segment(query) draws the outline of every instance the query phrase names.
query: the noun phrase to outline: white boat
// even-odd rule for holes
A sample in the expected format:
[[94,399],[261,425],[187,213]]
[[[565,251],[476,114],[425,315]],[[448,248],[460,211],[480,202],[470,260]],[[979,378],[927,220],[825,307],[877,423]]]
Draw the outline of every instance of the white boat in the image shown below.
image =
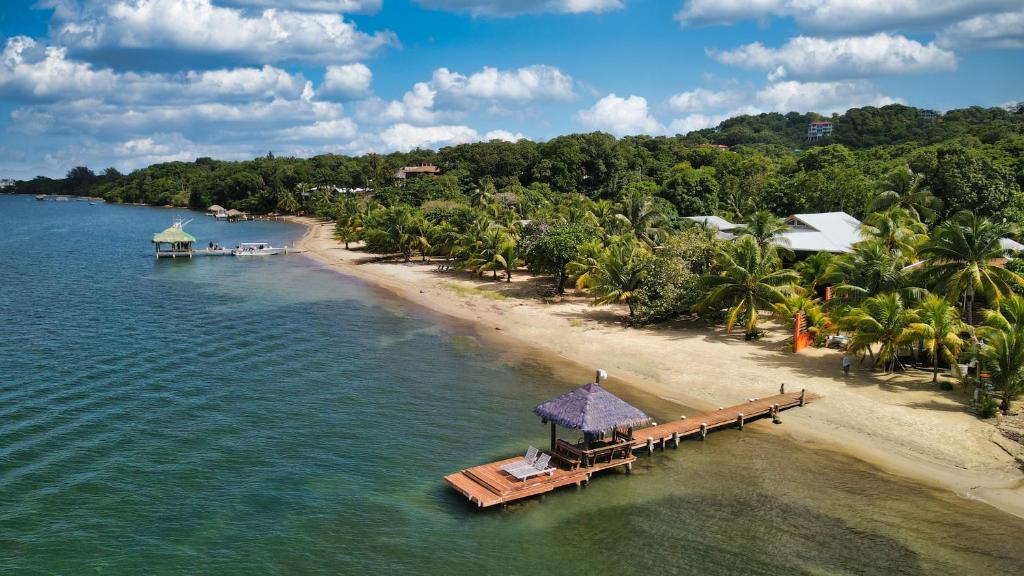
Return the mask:
[[252,242],[248,243],[240,243],[231,253],[235,256],[266,256],[286,253],[288,249],[273,247],[268,243],[264,242]]

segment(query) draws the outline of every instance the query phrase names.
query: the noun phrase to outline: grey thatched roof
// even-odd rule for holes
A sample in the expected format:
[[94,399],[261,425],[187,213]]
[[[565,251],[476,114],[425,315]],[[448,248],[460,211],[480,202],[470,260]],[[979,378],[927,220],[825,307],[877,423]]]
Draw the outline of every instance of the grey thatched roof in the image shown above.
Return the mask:
[[588,433],[601,433],[619,427],[628,427],[642,425],[651,419],[646,414],[622,400],[596,383],[589,383],[554,399],[541,404],[534,408],[534,413],[565,428],[578,429]]

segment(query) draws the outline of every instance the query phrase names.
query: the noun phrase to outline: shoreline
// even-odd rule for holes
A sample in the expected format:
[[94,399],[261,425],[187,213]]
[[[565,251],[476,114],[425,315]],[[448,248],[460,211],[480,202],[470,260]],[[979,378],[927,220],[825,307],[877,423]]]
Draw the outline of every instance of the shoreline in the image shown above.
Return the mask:
[[786,436],[802,446],[844,454],[873,465],[886,472],[991,505],[1007,513],[1024,518],[1024,474],[1010,450],[1019,450],[993,427],[965,411],[955,393],[942,392],[920,378],[855,370],[847,381],[839,375],[839,356],[835,351],[812,348],[797,355],[784,351],[785,331],[771,330],[768,338],[755,343],[692,322],[678,321],[652,327],[626,328],[615,306],[591,307],[585,299],[570,297],[551,303],[536,294],[538,283],[524,274],[509,284],[452,272],[436,272],[434,264],[377,262],[367,253],[349,250],[333,238],[333,223],[309,217],[285,217],[286,221],[304,225],[305,233],[294,245],[326,267],[369,283],[434,312],[471,324],[484,340],[510,342],[557,356],[581,367],[606,369],[618,380],[639,391],[694,410],[707,410],[775,392],[783,382],[789,392],[804,388],[822,397],[803,409],[786,413],[785,426],[767,429]]

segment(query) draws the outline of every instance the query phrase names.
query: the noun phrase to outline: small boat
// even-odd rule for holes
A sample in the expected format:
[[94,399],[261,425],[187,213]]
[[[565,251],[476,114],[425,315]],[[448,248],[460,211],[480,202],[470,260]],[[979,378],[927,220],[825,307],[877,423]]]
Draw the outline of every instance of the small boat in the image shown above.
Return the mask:
[[36,195],[35,198],[38,201],[45,201],[47,200],[47,196],[43,194],[39,194],[41,195]]
[[288,249],[286,248],[272,247],[269,243],[263,242],[252,242],[250,243],[240,243],[231,253],[235,256],[266,256],[286,253]]

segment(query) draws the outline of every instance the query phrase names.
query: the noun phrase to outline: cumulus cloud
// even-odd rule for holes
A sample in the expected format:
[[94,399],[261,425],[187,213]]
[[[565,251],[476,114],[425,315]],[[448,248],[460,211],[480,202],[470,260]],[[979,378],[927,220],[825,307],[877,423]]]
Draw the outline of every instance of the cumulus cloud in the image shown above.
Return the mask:
[[307,83],[303,77],[269,65],[258,68],[241,68],[186,72],[180,74],[120,73],[69,58],[65,48],[43,45],[30,38],[20,36],[8,39],[0,57],[0,97],[26,101],[68,100],[87,97],[102,98],[107,101],[131,103],[158,100],[162,102],[185,100],[192,102],[209,100],[230,101],[255,98],[299,98],[306,89]]
[[728,24],[748,20],[764,20],[774,18],[794,18],[801,28],[813,30],[848,31],[872,31],[902,29],[924,29],[991,12],[1012,10],[1019,7],[1019,0],[687,0],[675,17],[685,26]]
[[483,137],[483,141],[502,140],[500,141],[516,142],[523,139],[529,139],[521,133],[515,133],[505,130],[498,129],[487,132]]
[[221,0],[219,4],[248,8],[273,8],[296,11],[303,11],[329,13],[347,13],[372,14],[378,12],[382,5],[382,0]]
[[235,8],[214,5],[211,0],[119,0],[112,2],[89,0],[80,12],[74,13],[67,9],[56,11],[51,22],[51,34],[59,44],[78,51],[147,50],[172,50],[191,53],[229,55],[243,62],[271,63],[285,61],[338,62],[361,60],[375,53],[385,46],[397,44],[397,37],[391,32],[364,33],[338,13],[316,13],[269,9],[254,13]]
[[543,65],[533,65],[512,70],[501,70],[491,67],[485,67],[480,71],[467,76],[442,67],[434,71],[431,84],[439,91],[458,97],[516,101],[543,100],[568,100],[574,97],[572,77],[555,67]]
[[670,132],[684,134],[691,131],[716,126],[728,118],[745,114],[758,114],[766,112],[818,112],[824,114],[843,112],[851,108],[867,106],[882,106],[900,101],[885,94],[868,81],[858,80],[803,82],[790,80],[770,82],[762,87],[735,87],[720,91],[709,90],[700,88],[671,97],[667,105],[673,111],[686,114],[673,120],[668,127]]
[[954,24],[944,29],[938,34],[937,43],[942,46],[952,48],[982,49],[987,48],[1024,48],[1024,11],[980,15]]
[[326,68],[324,81],[317,94],[325,97],[345,100],[363,97],[369,94],[373,75],[369,67],[361,63],[350,64],[337,66],[333,65]]
[[682,113],[712,109],[732,108],[739,105],[745,97],[744,92],[737,90],[729,90],[715,91],[702,88],[693,90],[671,96],[668,102],[669,107],[673,112]]
[[279,131],[279,135],[286,140],[298,141],[321,140],[348,141],[358,135],[358,126],[349,118],[339,118],[331,120],[320,121],[312,124],[289,127]]
[[405,123],[400,123],[389,127],[380,134],[380,138],[384,146],[392,150],[407,151],[424,147],[439,147],[474,142],[480,139],[477,131],[467,126],[457,125],[415,126]]
[[591,107],[577,113],[576,118],[579,123],[591,129],[606,131],[618,136],[660,132],[664,129],[651,113],[646,99],[640,96],[632,95],[627,98],[622,98],[613,93],[602,98]]
[[755,94],[755,105],[767,111],[777,111],[782,112],[797,111],[802,112],[813,111],[825,114],[843,112],[849,108],[867,106],[882,106],[899,102],[898,100],[883,94],[871,83],[863,81],[809,82],[785,81],[770,84]]
[[470,13],[475,16],[505,17],[529,13],[551,12],[572,14],[589,13],[598,13],[623,8],[624,0],[415,0],[419,4],[427,8],[440,10]]
[[772,70],[773,78],[843,78],[955,70],[958,63],[952,52],[940,48],[933,43],[923,44],[900,35],[880,33],[869,36],[838,38],[821,38],[801,36],[791,39],[779,48],[769,48],[757,41],[730,51],[709,50],[708,54],[719,62],[749,68]]

